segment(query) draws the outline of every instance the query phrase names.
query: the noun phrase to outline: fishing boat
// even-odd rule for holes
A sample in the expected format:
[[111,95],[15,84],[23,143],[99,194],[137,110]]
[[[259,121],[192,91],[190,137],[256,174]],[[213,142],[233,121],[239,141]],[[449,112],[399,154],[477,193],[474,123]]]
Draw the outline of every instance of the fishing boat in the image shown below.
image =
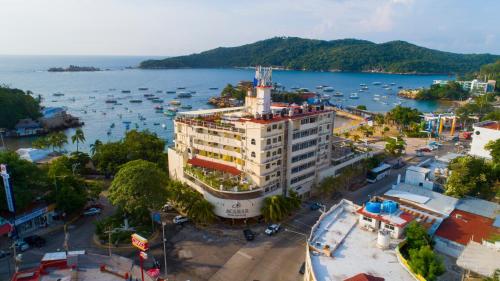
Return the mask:
[[393,82],[389,84],[391,85],[392,86],[396,85],[397,84]]
[[367,85],[363,83],[360,83],[359,86],[361,87],[365,87]]
[[110,128],[114,128],[115,127],[115,123],[112,123],[110,126]]
[[153,97],[156,95],[148,93],[147,93],[143,95],[145,96],[143,97],[147,97],[145,98],[149,97]]
[[163,106],[161,105],[157,105],[153,107],[155,108],[153,109],[158,110],[163,110]]
[[131,91],[129,90],[122,90],[121,93],[131,93]]
[[174,111],[170,111],[166,110],[168,111],[164,111],[164,115],[172,117],[176,115],[176,112]]
[[192,106],[190,105],[182,105],[181,108],[184,109],[192,109]]
[[399,86],[396,88],[400,89],[403,89],[403,86]]
[[369,89],[368,86],[363,86],[362,89],[364,90],[368,90]]
[[323,91],[326,92],[332,92],[335,90],[331,87],[323,87]]
[[186,89],[186,87],[177,87],[178,90],[182,90]]
[[166,124],[162,124],[161,127],[165,129],[166,129]]
[[349,97],[351,99],[359,99],[359,97],[357,93],[351,93]]
[[292,90],[298,90],[300,88],[298,87],[291,87]]
[[115,104],[118,102],[114,99],[108,99],[104,101],[106,102],[105,103],[111,104]]
[[138,99],[132,99],[128,102],[133,103],[142,103],[142,100]]
[[64,96],[64,94],[60,92],[55,92],[57,93],[53,93],[53,96],[57,97]]
[[218,88],[216,87],[210,87],[209,90],[218,90]]
[[161,90],[157,90],[156,93],[163,93],[163,91]]
[[180,98],[188,98],[192,97],[192,94],[188,92],[181,92],[177,94],[177,97]]
[[317,88],[315,89],[323,89],[323,85],[319,85],[315,87]]
[[149,89],[145,87],[142,87],[137,89],[140,91],[146,91]]
[[381,85],[381,82],[374,82],[371,84],[376,85]]
[[331,96],[326,94],[324,94],[320,96],[320,101],[329,101],[331,98]]
[[344,94],[340,92],[337,92],[335,93],[334,94],[335,97],[340,97],[344,96]]
[[189,93],[194,94],[196,94],[196,91],[192,90],[190,91],[189,92]]
[[163,99],[155,98],[156,99],[152,99],[151,102],[156,103],[162,103],[165,101]]
[[168,103],[171,105],[181,105],[181,102],[177,100],[172,100]]
[[378,97],[374,97],[373,100],[375,101],[379,101],[381,99]]

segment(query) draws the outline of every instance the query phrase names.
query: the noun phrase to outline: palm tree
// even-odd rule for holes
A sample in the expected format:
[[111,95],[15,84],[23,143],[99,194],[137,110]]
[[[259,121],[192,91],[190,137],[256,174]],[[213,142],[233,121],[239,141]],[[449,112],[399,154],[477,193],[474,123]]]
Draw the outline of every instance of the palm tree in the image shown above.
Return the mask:
[[288,214],[287,205],[285,201],[283,196],[279,195],[273,195],[275,196],[271,196],[264,199],[264,204],[261,210],[262,213],[266,221],[271,221],[276,222],[280,221]]
[[75,133],[71,138],[73,145],[76,141],[77,147],[77,153],[79,150],[79,143],[82,142],[82,143],[85,142],[85,137],[82,129],[81,128],[77,128],[79,129],[76,129]]
[[194,221],[198,223],[204,224],[208,224],[213,222],[215,219],[215,215],[213,211],[214,206],[209,202],[203,198],[199,198],[201,199],[196,200],[188,212],[188,216]]
[[100,146],[102,145],[102,142],[98,139],[96,139],[94,143],[90,145],[90,151],[92,156],[95,155],[95,154]]
[[295,210],[299,208],[301,204],[301,200],[297,192],[293,191],[290,191],[289,194],[290,195],[286,198],[285,198],[287,202],[289,212]]
[[55,151],[56,146],[60,150],[64,145],[68,143],[67,138],[67,137],[64,133],[60,132],[55,132],[57,133],[51,133],[51,134],[47,136],[47,144],[48,146],[52,146],[53,151]]

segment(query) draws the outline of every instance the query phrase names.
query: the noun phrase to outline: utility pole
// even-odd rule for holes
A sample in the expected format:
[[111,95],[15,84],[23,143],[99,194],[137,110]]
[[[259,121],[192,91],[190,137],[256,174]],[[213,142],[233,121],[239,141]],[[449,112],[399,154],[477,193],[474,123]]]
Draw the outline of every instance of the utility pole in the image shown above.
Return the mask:
[[166,246],[166,242],[165,229],[166,223],[162,221],[162,226],[163,238],[163,242],[164,260],[164,274],[165,280],[167,277],[167,263]]
[[110,258],[112,254],[111,253],[111,235],[112,231],[111,230],[111,225],[108,229],[108,251]]

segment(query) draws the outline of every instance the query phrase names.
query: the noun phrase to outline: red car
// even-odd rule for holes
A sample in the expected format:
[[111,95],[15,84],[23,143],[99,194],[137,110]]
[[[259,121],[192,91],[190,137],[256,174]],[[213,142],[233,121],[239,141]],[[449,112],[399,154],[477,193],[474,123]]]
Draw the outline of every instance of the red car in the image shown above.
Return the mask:
[[431,152],[432,150],[430,148],[426,147],[422,148],[420,148],[420,151],[425,152]]

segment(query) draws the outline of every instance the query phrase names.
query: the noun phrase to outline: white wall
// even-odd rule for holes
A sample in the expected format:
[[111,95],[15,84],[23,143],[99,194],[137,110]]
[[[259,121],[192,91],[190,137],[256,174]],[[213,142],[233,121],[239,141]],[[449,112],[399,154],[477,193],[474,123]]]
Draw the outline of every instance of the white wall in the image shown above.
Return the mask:
[[[474,126],[474,130],[472,135],[472,139],[471,148],[469,154],[472,155],[486,158],[491,159],[491,155],[490,155],[489,151],[485,150],[484,147],[489,141],[494,141],[500,138],[500,130],[496,130]],[[476,133],[479,132],[479,135]]]

